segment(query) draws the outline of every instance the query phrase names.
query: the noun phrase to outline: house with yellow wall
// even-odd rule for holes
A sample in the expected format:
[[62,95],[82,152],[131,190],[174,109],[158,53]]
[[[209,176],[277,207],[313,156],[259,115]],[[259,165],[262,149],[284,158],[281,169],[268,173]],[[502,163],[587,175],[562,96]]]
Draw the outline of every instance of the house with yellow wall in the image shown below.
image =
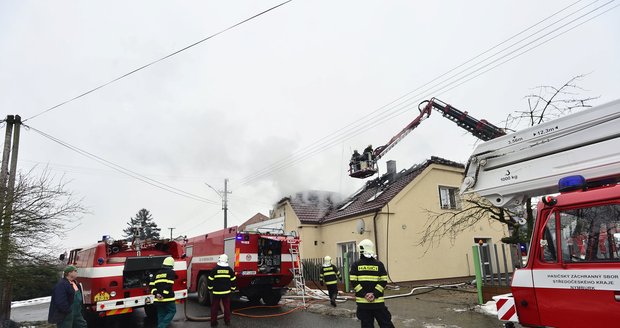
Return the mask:
[[432,212],[453,211],[462,207],[458,193],[464,170],[463,164],[436,157],[427,160],[406,170],[397,171],[395,161],[387,161],[387,173],[366,183],[360,190],[341,201],[335,193],[313,191],[292,195],[279,201],[272,212],[272,218],[283,218],[285,231],[298,234],[303,242],[300,251],[302,258],[319,258],[328,255],[334,258],[348,256],[350,261],[356,258],[357,243],[365,238],[375,242],[378,259],[385,264],[392,281],[397,282],[456,278],[474,275],[474,266],[471,253],[473,244],[481,239],[489,245],[499,242],[502,237],[509,236],[506,226],[493,220],[481,220],[456,236],[446,236],[437,244],[430,246],[420,246],[418,242]]

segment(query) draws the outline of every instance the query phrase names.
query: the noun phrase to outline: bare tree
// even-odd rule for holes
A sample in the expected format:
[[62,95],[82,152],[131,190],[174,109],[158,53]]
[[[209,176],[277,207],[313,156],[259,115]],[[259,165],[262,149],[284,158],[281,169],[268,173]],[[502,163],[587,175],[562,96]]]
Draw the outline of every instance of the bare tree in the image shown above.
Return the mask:
[[79,201],[75,200],[71,192],[67,188],[67,182],[60,178],[54,178],[46,167],[41,175],[35,175],[33,169],[25,174],[18,173],[18,182],[12,194],[14,199],[9,199],[6,203],[12,203],[12,214],[9,218],[11,222],[8,245],[0,244],[0,258],[5,263],[0,263],[0,323],[10,318],[10,305],[12,298],[13,283],[21,273],[16,270],[17,266],[26,263],[38,264],[43,263],[49,263],[54,257],[53,253],[59,249],[53,246],[53,241],[61,239],[66,231],[65,226],[69,223],[74,222],[85,210]]
[[[501,239],[506,243],[527,242],[532,233],[534,219],[532,203],[531,199],[527,199],[523,208],[517,209],[508,209],[495,207],[485,199],[474,196],[466,195],[462,201],[462,209],[456,211],[452,210],[438,212],[427,210],[428,218],[424,230],[420,232],[420,238],[417,245],[425,246],[427,250],[433,245],[437,244],[447,236],[452,242],[460,232],[470,228],[481,220],[495,220],[507,225],[512,236]],[[520,128],[532,126],[566,115],[581,109],[592,107],[590,102],[600,97],[580,96],[586,91],[576,84],[586,76],[580,75],[572,78],[560,87],[546,86],[541,86],[534,88],[535,91],[525,97],[528,104],[528,110],[518,110],[508,116],[505,122],[506,130],[516,130]],[[524,218],[526,224],[522,226],[518,222],[518,218]]]

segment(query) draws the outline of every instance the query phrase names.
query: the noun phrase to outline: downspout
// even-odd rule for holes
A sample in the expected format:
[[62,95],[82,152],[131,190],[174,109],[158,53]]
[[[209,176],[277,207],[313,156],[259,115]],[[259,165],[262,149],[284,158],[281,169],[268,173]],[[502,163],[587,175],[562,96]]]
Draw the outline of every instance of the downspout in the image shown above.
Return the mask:
[[377,232],[377,228],[376,219],[381,210],[381,208],[379,208],[375,213],[374,217],[373,218],[373,228],[375,249],[375,253],[377,257],[378,260],[379,258],[379,253]]

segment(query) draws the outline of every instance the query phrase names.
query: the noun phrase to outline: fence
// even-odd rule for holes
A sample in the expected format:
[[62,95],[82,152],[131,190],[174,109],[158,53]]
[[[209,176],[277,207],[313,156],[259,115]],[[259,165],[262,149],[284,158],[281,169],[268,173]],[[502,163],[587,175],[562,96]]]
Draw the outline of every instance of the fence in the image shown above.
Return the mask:
[[[302,260],[304,278],[307,282],[311,280],[318,283],[319,281],[320,269],[323,263],[323,258],[307,258]],[[332,259],[332,263],[337,267],[341,274],[344,274],[343,268],[344,264],[343,263],[343,259],[339,257]]]
[[515,268],[521,268],[523,264],[522,261],[522,256],[518,245],[496,244],[491,245],[487,244],[484,244],[478,247],[479,257],[480,264],[478,263],[481,269],[481,276],[483,285],[490,286],[509,287],[510,285],[512,274]]

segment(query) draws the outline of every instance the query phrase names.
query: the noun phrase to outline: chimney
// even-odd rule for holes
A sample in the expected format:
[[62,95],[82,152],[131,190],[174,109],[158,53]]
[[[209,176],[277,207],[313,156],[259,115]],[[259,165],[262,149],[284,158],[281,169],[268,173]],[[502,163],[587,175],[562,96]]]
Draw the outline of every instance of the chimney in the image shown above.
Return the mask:
[[387,174],[391,176],[395,176],[396,172],[396,162],[393,160],[389,160],[386,162],[387,168]]

